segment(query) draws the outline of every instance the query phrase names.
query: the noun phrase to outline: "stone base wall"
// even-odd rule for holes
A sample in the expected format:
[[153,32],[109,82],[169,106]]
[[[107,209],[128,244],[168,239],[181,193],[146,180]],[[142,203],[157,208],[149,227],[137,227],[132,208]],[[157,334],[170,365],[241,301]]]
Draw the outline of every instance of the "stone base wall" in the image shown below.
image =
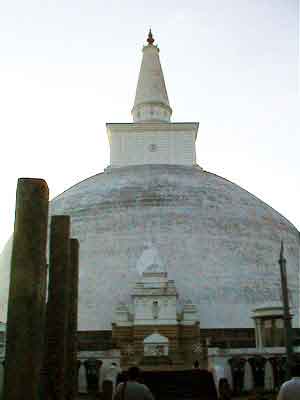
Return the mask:
[[[184,326],[180,325],[172,326],[152,326],[122,327],[114,325],[112,330],[100,331],[78,331],[79,351],[88,351],[91,353],[99,351],[108,351],[112,349],[118,349],[120,352],[121,367],[125,368],[135,362],[143,359],[143,342],[144,338],[153,333],[154,330],[158,330],[160,334],[169,338],[170,342],[170,354],[172,365],[157,366],[162,369],[179,369],[190,368],[197,359],[201,367],[206,368],[207,364],[207,354],[211,348],[217,348],[226,350],[241,351],[240,349],[255,348],[255,334],[254,329],[248,328],[238,329],[200,329],[199,325]],[[295,346],[300,345],[300,329],[293,329]]]
[[231,348],[248,348],[255,347],[255,332],[254,328],[235,328],[231,329],[201,329],[201,340],[205,341],[208,347]]
[[158,332],[169,339],[169,364],[176,366],[181,364],[182,368],[188,367],[191,368],[196,359],[203,359],[203,355],[205,352],[201,346],[199,325],[195,324],[190,326],[184,326],[179,324],[177,325],[164,325],[156,326],[148,325],[142,326],[126,327],[113,325],[112,334],[112,339],[113,345],[121,350],[121,366],[125,367],[125,366],[141,362],[146,365],[147,361],[144,357],[144,339],[155,332]]

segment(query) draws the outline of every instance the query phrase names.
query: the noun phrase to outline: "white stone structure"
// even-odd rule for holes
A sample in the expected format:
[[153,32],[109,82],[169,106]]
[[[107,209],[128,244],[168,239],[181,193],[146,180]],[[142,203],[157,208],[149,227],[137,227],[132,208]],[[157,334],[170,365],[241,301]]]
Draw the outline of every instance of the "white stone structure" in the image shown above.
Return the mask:
[[141,279],[137,281],[132,291],[130,304],[119,304],[116,308],[114,315],[114,323],[118,326],[160,326],[165,325],[176,326],[179,322],[183,325],[194,325],[197,321],[197,310],[195,305],[189,303],[184,305],[181,312],[178,311],[178,294],[173,280],[169,280],[167,272],[165,267],[162,263],[157,251],[153,246],[143,252],[137,263],[137,268],[143,270]]
[[[256,348],[241,348],[231,349],[209,348],[208,351],[208,369],[212,371],[215,379],[216,387],[218,387],[218,383],[221,378],[226,378],[230,384],[231,388],[233,386],[232,377],[232,372],[228,362],[233,358],[236,357],[244,359],[246,361],[256,358],[263,357],[267,362],[275,357],[286,356],[286,351],[285,347],[271,347],[269,348],[258,349]],[[273,376],[270,376],[269,365],[265,370],[265,384],[264,384],[266,391],[272,384]],[[294,347],[294,352],[300,354],[300,347]]]
[[115,124],[111,123],[107,124],[107,129],[110,146],[111,162],[111,167],[113,168],[131,165],[156,164],[168,164],[192,166],[196,164],[195,142],[197,135],[198,127],[198,123],[163,123],[148,121],[143,123],[125,124]]
[[[80,362],[80,366],[78,372],[78,387],[79,393],[84,393],[88,391],[88,387],[86,377],[86,369],[84,365],[85,361],[90,360],[101,361],[102,365],[98,372],[99,386],[100,391],[102,390],[102,386],[104,378],[110,375],[113,382],[115,385],[117,374],[122,371],[119,366],[121,357],[119,349],[109,349],[111,350],[97,351],[78,351],[78,359]],[[114,362],[115,367],[111,366]]]
[[[256,347],[260,349],[267,345],[268,341],[278,342],[283,342],[284,316],[283,306],[281,301],[279,302],[268,302],[261,305],[253,310],[252,317],[254,321],[255,327],[255,335]],[[277,333],[276,337],[274,337],[275,330]],[[268,337],[273,332],[273,337]],[[273,343],[273,346],[279,345]]]
[[159,58],[159,50],[157,46],[153,44],[153,40],[151,32],[148,38],[148,45],[143,47],[143,58],[140,71],[132,114],[134,123],[125,124],[119,124],[111,123],[107,124],[107,130],[110,146],[110,165],[112,168],[132,165],[155,164],[170,164],[192,166],[196,164],[196,159],[195,144],[198,128],[198,123],[193,122],[187,123],[170,123],[170,119],[172,112],[170,106],[162,70]]
[[[287,272],[294,326],[299,327],[299,255],[300,243],[298,230],[279,213],[250,193],[226,179],[197,167],[194,144],[198,126],[194,123],[175,124],[170,122],[171,112],[162,75],[157,48],[151,42],[144,49],[144,55],[133,112],[134,122],[130,124],[107,124],[111,148],[111,166],[104,171],[73,186],[51,201],[51,213],[72,215],[72,236],[80,240],[79,323],[79,330],[94,330],[111,329],[111,323],[116,305],[121,303],[130,304],[131,284],[141,278],[136,264],[145,249],[145,243],[153,243],[177,288],[184,303],[190,299],[197,307],[197,316],[202,328],[243,328],[252,327],[251,312],[258,305],[268,300],[276,301],[280,299],[280,277],[278,261],[281,238],[285,242],[287,264]],[[1,256],[0,279],[2,313],[6,311],[10,247],[9,243]]]
[[168,338],[158,333],[153,333],[145,338],[144,341],[144,356],[168,356],[169,350],[169,342]]
[[170,122],[170,119],[172,112],[169,101],[162,70],[159,57],[159,48],[155,45],[151,30],[147,40],[148,44],[143,47],[143,58],[139,75],[134,104],[132,111],[133,121],[136,122],[146,122],[150,121],[159,122]]

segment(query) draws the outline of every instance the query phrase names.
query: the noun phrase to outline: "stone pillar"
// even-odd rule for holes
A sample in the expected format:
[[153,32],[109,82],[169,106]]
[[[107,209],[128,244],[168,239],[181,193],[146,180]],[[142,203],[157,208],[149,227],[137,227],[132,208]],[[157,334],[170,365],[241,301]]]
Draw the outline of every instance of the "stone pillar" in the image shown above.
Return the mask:
[[65,387],[66,379],[67,341],[68,327],[69,305],[70,269],[70,240],[69,236],[70,228],[70,216],[52,216],[51,222],[50,239],[49,274],[48,297],[46,312],[46,347],[43,378],[44,392],[44,400],[65,400],[66,386]]
[[3,391],[4,375],[4,362],[2,359],[0,362],[0,398],[1,400],[3,395]]
[[255,331],[255,342],[256,348],[259,348],[259,342],[258,331],[258,327],[257,318],[252,318],[254,319]]
[[102,360],[99,360],[98,363],[99,368],[98,371],[98,387],[100,393],[102,390],[102,379],[103,371],[102,367],[103,363]]
[[80,361],[80,363],[78,373],[78,387],[79,393],[86,393],[87,391],[87,382],[86,377],[85,366],[83,361]]
[[45,294],[47,229],[49,194],[48,187],[45,181],[40,179],[22,178],[18,180],[16,199],[16,206],[10,280],[6,336],[7,340],[5,361],[4,382],[4,399],[9,400],[19,400],[25,398],[37,400],[40,374],[43,359]]
[[77,342],[77,334],[78,298],[78,286],[79,278],[78,280],[79,268],[79,243],[77,239],[70,239],[70,249],[71,253],[70,257],[70,271],[69,300],[69,315],[67,341],[67,362],[66,397],[67,400],[73,400],[77,398],[78,388],[78,377],[77,354],[78,349]]
[[262,349],[264,347],[263,344],[263,331],[262,333],[263,328],[263,324],[261,318],[257,318],[257,327],[258,343],[258,349]]

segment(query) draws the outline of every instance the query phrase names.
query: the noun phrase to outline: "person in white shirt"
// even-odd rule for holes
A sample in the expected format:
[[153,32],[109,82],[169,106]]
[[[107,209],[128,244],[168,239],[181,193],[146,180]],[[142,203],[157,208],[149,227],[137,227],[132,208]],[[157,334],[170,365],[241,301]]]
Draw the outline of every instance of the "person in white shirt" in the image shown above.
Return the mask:
[[292,367],[291,371],[292,375],[292,379],[288,381],[283,383],[278,394],[277,400],[299,400],[300,398],[300,365],[296,365]]
[[138,367],[131,367],[128,371],[128,381],[118,385],[114,396],[114,400],[155,400],[151,392],[147,386],[138,382],[140,375],[140,371]]
[[111,382],[112,386],[112,389],[113,393],[114,393],[116,386],[117,377],[121,370],[114,361],[104,372],[104,374],[102,382],[102,386],[105,385],[105,382]]

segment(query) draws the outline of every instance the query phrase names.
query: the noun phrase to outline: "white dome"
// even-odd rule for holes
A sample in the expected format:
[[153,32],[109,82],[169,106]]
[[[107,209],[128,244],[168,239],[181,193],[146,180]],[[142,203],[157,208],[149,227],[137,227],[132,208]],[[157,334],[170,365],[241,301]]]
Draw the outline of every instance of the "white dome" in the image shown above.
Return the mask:
[[[132,285],[140,278],[136,266],[148,243],[153,243],[168,273],[169,278],[174,280],[182,300],[190,299],[197,307],[199,320],[202,328],[228,328],[253,327],[252,310],[265,301],[278,301],[280,297],[280,276],[278,263],[280,240],[284,240],[287,261],[288,279],[291,294],[294,318],[294,326],[298,327],[299,273],[299,233],[292,224],[270,207],[246,191],[225,179],[197,168],[166,165],[145,165],[108,170],[80,182],[51,201],[51,214],[69,214],[72,218],[72,235],[80,240],[79,326],[79,330],[91,330],[110,329],[115,306],[121,302],[129,304]],[[8,251],[2,257],[0,273],[0,285],[7,288]]]
[[151,243],[148,248],[146,244],[147,247],[143,252],[136,265],[136,269],[141,275],[146,272],[158,272],[165,273],[166,269],[162,262],[161,258],[160,258],[156,249]]
[[143,344],[159,344],[163,343],[167,344],[169,343],[169,339],[167,337],[163,336],[156,332],[146,337],[143,342],[145,343]]

